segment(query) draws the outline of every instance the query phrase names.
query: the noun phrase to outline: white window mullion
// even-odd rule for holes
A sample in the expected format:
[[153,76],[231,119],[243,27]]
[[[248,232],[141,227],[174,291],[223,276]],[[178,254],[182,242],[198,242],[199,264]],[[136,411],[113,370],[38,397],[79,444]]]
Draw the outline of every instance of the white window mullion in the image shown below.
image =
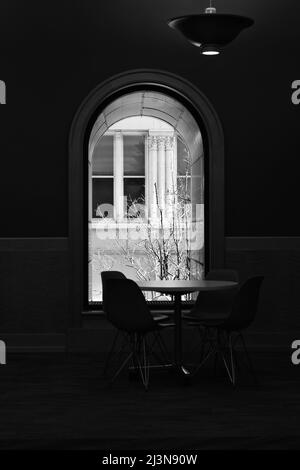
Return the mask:
[[114,164],[113,166],[114,170],[114,218],[118,221],[124,217],[124,182],[123,178],[124,174],[124,159],[123,140],[123,136],[121,132],[116,132],[114,135],[114,152],[113,150]]
[[148,150],[149,146],[148,141],[149,137],[145,135],[145,202],[144,200],[145,208],[145,217],[148,218],[150,210],[149,209],[150,198],[149,195],[149,167],[148,169],[149,161],[149,154]]
[[148,181],[149,179],[148,190],[148,206],[149,208],[148,217],[155,220],[157,211],[156,210],[157,207],[156,202],[156,192],[155,187],[157,183],[157,136],[150,135],[148,140],[149,148],[148,146],[149,151],[148,164],[149,176]]
[[158,146],[157,169],[157,173],[158,195],[158,200],[161,211],[165,209],[165,188],[166,184],[165,181],[165,158],[166,154],[165,147],[166,140],[165,136],[159,136],[158,139]]

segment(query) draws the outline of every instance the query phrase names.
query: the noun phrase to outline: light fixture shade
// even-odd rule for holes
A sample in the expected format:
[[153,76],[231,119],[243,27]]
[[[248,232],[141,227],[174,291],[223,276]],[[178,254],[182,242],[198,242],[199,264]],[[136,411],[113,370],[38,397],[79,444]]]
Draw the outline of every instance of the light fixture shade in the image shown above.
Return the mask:
[[206,14],[199,14],[177,17],[168,21],[168,25],[172,28],[179,31],[188,41],[194,45],[199,47],[207,45],[213,45],[218,48],[224,47],[236,38],[242,30],[251,26],[254,24],[254,20],[247,17],[228,14]]

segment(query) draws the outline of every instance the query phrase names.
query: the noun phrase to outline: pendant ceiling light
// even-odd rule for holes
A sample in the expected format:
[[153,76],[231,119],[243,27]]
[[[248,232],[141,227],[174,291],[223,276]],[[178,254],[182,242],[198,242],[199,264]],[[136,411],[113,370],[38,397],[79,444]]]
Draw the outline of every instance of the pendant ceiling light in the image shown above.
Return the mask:
[[169,26],[183,34],[188,41],[194,45],[200,48],[201,53],[205,55],[215,55],[219,54],[223,47],[227,45],[237,37],[243,29],[247,28],[253,25],[254,21],[250,18],[242,16],[227,14],[218,14],[210,1],[210,7],[206,8],[204,14],[199,14],[177,17],[168,21]]

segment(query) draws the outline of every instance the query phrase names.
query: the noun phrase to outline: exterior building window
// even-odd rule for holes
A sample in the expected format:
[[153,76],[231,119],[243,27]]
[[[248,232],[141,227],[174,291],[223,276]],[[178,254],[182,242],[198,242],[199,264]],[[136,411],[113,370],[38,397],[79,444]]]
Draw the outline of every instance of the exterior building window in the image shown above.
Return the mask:
[[136,133],[130,134],[118,131],[104,135],[95,149],[92,165],[92,193],[93,201],[92,218],[114,218],[119,219],[123,217],[134,217],[134,212],[132,206],[133,200],[145,204],[145,149],[146,135],[143,133]]
[[136,134],[134,135],[124,135],[123,142],[124,140],[124,195],[126,199],[125,215],[129,218],[140,216],[139,210],[135,210],[132,203],[136,201],[142,205],[145,201],[145,148],[146,136],[143,134]]
[[92,212],[94,218],[102,218],[108,216],[112,218],[113,214],[109,212],[109,206],[113,206],[113,187],[114,183],[113,166],[113,136],[107,135],[100,140],[98,145],[96,146],[92,162],[92,174],[93,179],[92,183],[93,199],[93,205]]

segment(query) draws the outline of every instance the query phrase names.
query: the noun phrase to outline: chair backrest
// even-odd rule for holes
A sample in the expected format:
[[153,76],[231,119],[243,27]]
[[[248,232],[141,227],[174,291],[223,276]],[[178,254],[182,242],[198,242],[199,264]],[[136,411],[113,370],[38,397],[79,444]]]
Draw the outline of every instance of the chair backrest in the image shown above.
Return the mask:
[[257,276],[248,279],[239,289],[234,299],[232,306],[231,311],[229,315],[224,322],[225,329],[238,331],[247,328],[254,320],[257,312],[259,296],[261,285],[264,278],[263,276]]
[[133,280],[127,279],[107,279],[106,306],[107,319],[117,328],[129,332],[145,332],[154,330],[156,328],[156,324],[151,314],[143,294],[138,285]]
[[107,284],[107,280],[112,279],[126,279],[126,277],[122,272],[118,271],[103,271],[101,272],[102,286],[102,302],[103,310],[106,314],[106,300]]
[[217,280],[228,281],[239,282],[239,276],[237,271],[228,269],[213,269],[215,270],[210,270],[205,277],[206,280]]
[[[232,302],[238,288],[238,285],[231,289],[216,291],[209,291],[199,292],[196,300],[191,312],[192,315],[211,315],[211,316],[218,315],[227,315],[231,310]],[[208,272],[205,278],[207,280],[214,280],[238,282],[239,278],[237,271],[226,269],[216,269]]]

